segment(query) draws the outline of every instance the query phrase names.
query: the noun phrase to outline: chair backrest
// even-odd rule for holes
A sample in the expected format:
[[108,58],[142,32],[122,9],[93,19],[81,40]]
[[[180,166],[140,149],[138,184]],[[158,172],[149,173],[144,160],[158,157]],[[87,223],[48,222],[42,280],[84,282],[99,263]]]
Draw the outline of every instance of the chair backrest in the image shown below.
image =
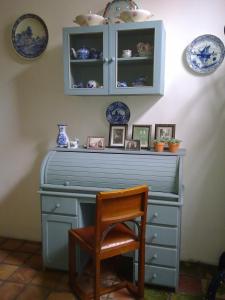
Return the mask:
[[101,235],[103,230],[108,226],[112,224],[119,223],[135,219],[141,216],[141,223],[140,225],[143,230],[144,226],[145,228],[147,207],[148,191],[148,185],[141,185],[139,186],[133,187],[125,189],[117,190],[106,192],[99,192],[96,196],[96,220],[95,224],[96,228],[96,238],[97,244],[101,239]]

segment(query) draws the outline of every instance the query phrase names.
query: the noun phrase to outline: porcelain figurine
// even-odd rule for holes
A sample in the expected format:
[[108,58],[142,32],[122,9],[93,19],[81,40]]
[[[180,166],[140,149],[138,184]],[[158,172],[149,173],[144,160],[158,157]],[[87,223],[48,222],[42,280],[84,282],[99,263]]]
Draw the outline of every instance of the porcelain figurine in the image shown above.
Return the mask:
[[138,54],[140,57],[147,56],[151,56],[152,54],[152,50],[153,48],[150,43],[146,42],[147,43],[141,42],[140,41],[137,45],[137,50]]
[[84,86],[82,82],[75,82],[72,86],[72,88],[83,88]]
[[90,53],[89,49],[84,46],[83,47],[79,49],[76,51],[77,57],[79,59],[88,59],[90,54]]
[[146,76],[141,76],[143,75],[139,76],[136,80],[135,78],[134,82],[132,82],[132,86],[136,87],[141,86],[146,86],[147,84],[147,80]]
[[75,138],[75,140],[71,141],[73,140],[69,141],[69,144],[70,148],[77,149],[79,146],[79,139]]
[[58,147],[62,147],[67,148],[69,145],[69,139],[67,135],[66,130],[67,125],[65,124],[58,124],[58,130],[59,130],[56,142]]
[[99,85],[97,81],[93,80],[89,80],[87,83],[87,88],[97,88]]

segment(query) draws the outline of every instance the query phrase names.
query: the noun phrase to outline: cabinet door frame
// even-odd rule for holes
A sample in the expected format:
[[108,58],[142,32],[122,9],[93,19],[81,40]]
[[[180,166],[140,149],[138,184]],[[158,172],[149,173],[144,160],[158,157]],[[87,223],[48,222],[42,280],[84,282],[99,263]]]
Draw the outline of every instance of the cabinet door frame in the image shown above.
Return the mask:
[[[64,270],[68,270],[68,241],[63,245],[62,245],[66,250],[66,254],[63,254],[63,249],[53,249],[56,251],[62,251],[61,255],[65,258],[66,262],[65,264],[62,260],[58,260],[55,258],[51,256],[54,255],[49,248],[49,243],[51,243],[51,239],[60,239],[59,233],[56,231],[53,236],[49,236],[48,225],[49,227],[49,222],[54,222],[60,224],[68,224],[69,229],[68,230],[73,228],[77,228],[77,217],[73,216],[74,217],[64,215],[46,214],[42,214],[42,240],[44,267],[47,267],[55,269]],[[65,236],[68,237],[68,232],[65,232]]]
[[[162,21],[146,21],[148,22],[133,23],[111,24],[109,26],[109,94],[119,95],[126,94],[124,95],[134,94],[132,95],[139,94],[137,95],[146,94],[158,94],[163,95],[164,91],[164,76],[165,54],[165,32],[164,27]],[[117,61],[117,50],[116,48],[118,44],[118,32],[123,30],[124,31],[128,31],[137,30],[140,29],[155,29],[154,42],[154,52],[153,75],[153,85],[148,87],[141,87],[119,88],[116,87]]]
[[[64,91],[66,95],[108,95],[108,87],[109,83],[108,78],[108,47],[109,43],[108,40],[109,36],[108,31],[108,25],[100,25],[102,26],[78,27],[63,28],[64,62]],[[93,34],[95,33],[103,33],[103,61],[102,65],[103,69],[103,88],[71,88],[70,63],[70,36],[78,34]],[[90,78],[91,80],[95,78]],[[87,63],[89,62],[84,62]]]

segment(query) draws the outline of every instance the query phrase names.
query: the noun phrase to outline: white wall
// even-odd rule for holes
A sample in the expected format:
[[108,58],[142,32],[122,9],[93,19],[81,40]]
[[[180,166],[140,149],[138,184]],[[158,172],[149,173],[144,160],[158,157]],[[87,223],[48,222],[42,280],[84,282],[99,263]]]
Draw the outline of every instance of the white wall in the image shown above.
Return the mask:
[[[91,11],[102,11],[108,0],[81,1],[25,0],[16,1],[10,0],[1,0],[0,7],[0,153],[1,160],[0,179],[0,235],[31,240],[41,240],[40,213],[40,205],[38,193],[40,164],[49,147],[54,146],[57,133],[57,123],[62,120],[69,124],[68,132],[71,137],[78,136],[83,144],[88,135],[103,135],[108,138],[108,124],[105,117],[105,110],[110,103],[116,100],[124,101],[131,110],[130,126],[134,123],[177,123],[176,137],[183,139],[183,145],[187,150],[184,167],[185,187],[185,203],[183,211],[182,238],[182,259],[199,260],[203,262],[216,263],[220,253],[225,250],[225,158],[225,93],[224,89],[225,63],[212,75],[202,76],[194,74],[186,68],[183,57],[185,47],[196,37],[203,34],[213,34],[223,39],[225,0],[178,0],[136,1],[141,7],[151,10],[154,14],[153,20],[160,19],[164,21],[167,34],[166,53],[165,96],[160,98],[151,96],[85,97],[65,96],[63,90],[62,33],[62,27],[73,26],[72,20],[78,14]],[[45,19],[49,32],[49,42],[46,52],[35,61],[27,61],[19,57],[12,48],[10,41],[11,26],[19,16],[26,13],[34,13]]]

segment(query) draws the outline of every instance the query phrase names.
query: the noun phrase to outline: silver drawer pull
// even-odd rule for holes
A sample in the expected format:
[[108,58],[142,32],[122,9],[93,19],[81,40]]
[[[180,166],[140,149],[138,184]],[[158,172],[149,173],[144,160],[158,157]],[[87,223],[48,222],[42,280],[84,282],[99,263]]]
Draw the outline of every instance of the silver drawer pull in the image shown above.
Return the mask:
[[158,257],[157,253],[155,253],[152,257],[153,259],[157,259]]
[[55,208],[60,208],[61,204],[60,206],[60,203],[57,203],[55,206]]
[[152,276],[153,279],[157,278],[157,274],[155,272]]
[[153,218],[157,218],[158,217],[158,213],[156,211],[153,215]]

